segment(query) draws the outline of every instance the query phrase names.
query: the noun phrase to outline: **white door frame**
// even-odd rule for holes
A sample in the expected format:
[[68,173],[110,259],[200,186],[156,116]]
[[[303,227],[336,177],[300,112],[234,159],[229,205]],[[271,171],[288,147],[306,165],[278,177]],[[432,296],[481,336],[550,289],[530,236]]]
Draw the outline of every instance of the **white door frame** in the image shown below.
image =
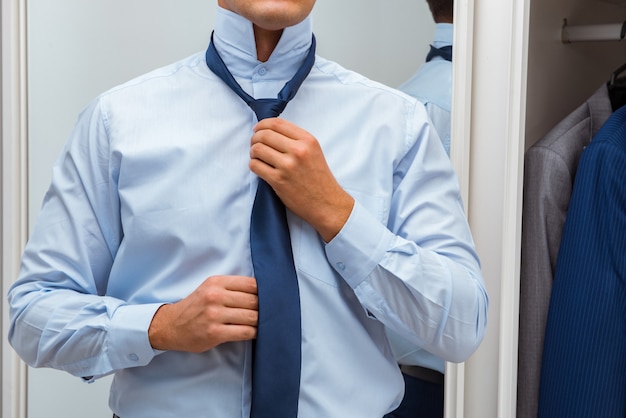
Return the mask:
[[[473,71],[465,89],[471,88],[471,93],[461,102],[454,101],[454,110],[460,108],[472,115],[460,134],[471,136],[469,174],[465,178],[469,183],[463,185],[469,188],[468,217],[479,255],[490,301],[487,331],[483,342],[474,355],[465,363],[463,383],[456,384],[464,392],[462,413],[457,411],[456,417],[473,418],[512,418],[516,416],[518,330],[519,314],[519,284],[524,144],[525,137],[526,90],[529,14],[530,0],[483,0],[473,5],[473,16],[465,17],[472,25],[454,35],[473,39],[471,66],[461,62],[455,62],[455,71]],[[463,80],[463,74],[456,74],[455,80]]]
[[27,238],[27,123],[26,48],[26,25],[25,0],[1,0],[1,38],[2,118],[0,122],[2,135],[1,156],[2,171],[1,178],[2,182],[1,223],[0,228],[2,232],[0,244],[2,255],[1,261],[2,281],[0,285],[2,292],[1,330],[2,334],[1,358],[2,374],[1,386],[2,392],[1,405],[2,417],[11,418],[26,418],[26,366],[9,346],[6,336],[8,328],[8,308],[6,302],[6,291],[18,274],[21,254]]

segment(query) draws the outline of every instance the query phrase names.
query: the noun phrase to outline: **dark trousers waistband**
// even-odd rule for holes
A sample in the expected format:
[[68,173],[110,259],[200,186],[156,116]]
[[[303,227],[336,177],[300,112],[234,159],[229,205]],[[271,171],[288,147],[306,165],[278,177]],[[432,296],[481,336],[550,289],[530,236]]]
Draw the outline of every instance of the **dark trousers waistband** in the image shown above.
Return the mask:
[[437,371],[419,366],[400,365],[400,368],[403,373],[409,376],[429,382],[439,384],[444,384],[444,374]]

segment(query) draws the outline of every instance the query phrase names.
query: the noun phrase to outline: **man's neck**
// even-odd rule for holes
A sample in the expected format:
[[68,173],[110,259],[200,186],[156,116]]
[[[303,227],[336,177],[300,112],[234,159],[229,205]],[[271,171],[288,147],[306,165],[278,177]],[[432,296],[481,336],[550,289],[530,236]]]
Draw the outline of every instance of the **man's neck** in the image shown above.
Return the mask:
[[262,62],[264,62],[268,60],[278,43],[282,35],[283,30],[266,30],[261,28],[256,25],[253,25],[257,55],[257,59]]

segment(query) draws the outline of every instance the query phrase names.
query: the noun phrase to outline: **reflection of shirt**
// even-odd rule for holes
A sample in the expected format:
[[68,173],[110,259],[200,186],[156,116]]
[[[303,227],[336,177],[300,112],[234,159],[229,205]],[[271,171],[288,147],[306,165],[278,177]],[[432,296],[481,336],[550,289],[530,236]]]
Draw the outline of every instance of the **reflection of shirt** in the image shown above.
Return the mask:
[[[58,162],[37,224],[25,251],[19,280],[10,291],[12,322],[10,341],[30,364],[64,369],[78,377],[114,373],[109,406],[121,417],[234,417],[249,416],[251,342],[229,342],[203,353],[157,352],[150,347],[146,331],[156,309],[163,303],[176,301],[190,294],[208,275],[253,275],[249,246],[249,218],[257,180],[248,168],[250,136],[256,120],[250,108],[207,68],[202,52],[104,93],[83,112]],[[318,137],[334,175],[357,202],[345,226],[326,246],[311,226],[288,213],[302,304],[302,376],[299,417],[380,417],[400,403],[403,383],[386,338],[383,322],[416,344],[453,360],[464,360],[481,341],[486,323],[487,300],[478,262],[463,212],[457,182],[448,160],[426,122],[425,109],[414,100],[318,57],[314,68],[282,116]],[[266,64],[257,61],[251,24],[240,16],[219,9],[215,31],[216,48],[243,88],[256,97],[273,97],[302,62],[311,42],[311,19],[286,29],[275,52]]]
[[[450,149],[450,132],[452,63],[440,57],[434,57],[431,61],[424,63],[412,77],[398,88],[424,102],[427,111],[446,151],[449,155]],[[392,348],[400,364],[409,365],[416,365],[439,371],[443,374],[445,367],[445,361],[403,338],[392,330],[388,330],[388,335],[392,344]],[[437,23],[435,27],[435,33],[432,45],[437,48],[452,45],[453,33],[453,24]]]
[[[431,61],[424,63],[412,77],[399,87],[399,89],[417,98],[425,104],[428,113],[438,133],[448,155],[450,151],[450,125],[452,82],[452,63],[440,57],[434,57]],[[453,37],[453,24],[445,23],[436,23],[432,45],[437,48],[452,45]]]

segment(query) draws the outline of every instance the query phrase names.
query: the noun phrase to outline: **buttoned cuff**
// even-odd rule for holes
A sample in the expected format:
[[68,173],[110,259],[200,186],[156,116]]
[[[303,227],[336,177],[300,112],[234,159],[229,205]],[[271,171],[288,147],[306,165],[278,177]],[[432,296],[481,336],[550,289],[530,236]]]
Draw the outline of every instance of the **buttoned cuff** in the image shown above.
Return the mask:
[[152,304],[130,305],[124,305],[117,308],[111,320],[109,329],[108,354],[113,369],[117,370],[127,368],[147,365],[159,351],[152,348],[148,336],[148,330],[155,313],[162,303],[156,303]]
[[325,249],[328,260],[333,267],[353,289],[365,280],[376,266],[380,263],[394,239],[394,235],[377,219],[369,213],[365,207],[356,202],[346,223],[340,232],[327,244]]

